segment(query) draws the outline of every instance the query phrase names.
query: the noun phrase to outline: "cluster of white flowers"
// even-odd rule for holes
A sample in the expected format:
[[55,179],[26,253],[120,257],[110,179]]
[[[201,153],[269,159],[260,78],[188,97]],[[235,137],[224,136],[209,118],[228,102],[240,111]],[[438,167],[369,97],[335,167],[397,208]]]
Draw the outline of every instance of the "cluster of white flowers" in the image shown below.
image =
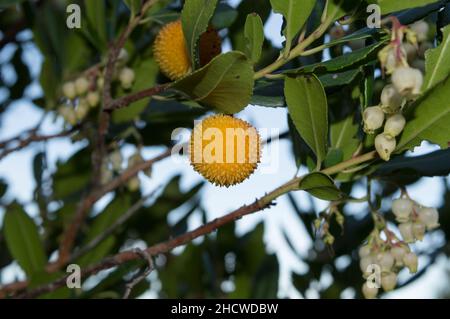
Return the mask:
[[[391,83],[386,85],[381,92],[380,104],[376,106],[367,107],[363,113],[364,131],[368,134],[373,134],[385,125],[383,131],[378,133],[375,139],[375,147],[379,155],[383,160],[388,161],[392,153],[396,147],[396,138],[403,130],[406,124],[406,120],[402,113],[404,107],[408,102],[417,98],[421,92],[423,81],[424,63],[423,59],[425,50],[432,47],[431,43],[426,41],[428,37],[428,24],[424,21],[419,21],[408,27],[402,26],[393,30],[391,42],[379,52],[378,56],[383,70],[385,74],[391,75]],[[402,40],[406,37],[406,41]],[[421,67],[417,67],[420,63]]]
[[[384,291],[391,291],[397,286],[397,273],[405,267],[412,273],[417,272],[418,264],[418,257],[411,249],[408,245],[418,240],[422,240],[427,230],[433,230],[439,226],[438,219],[439,219],[438,212],[435,208],[425,207],[412,200],[406,196],[396,199],[392,203],[392,211],[395,216],[402,239],[397,238],[395,234],[386,229],[382,230],[386,233],[386,240],[382,240],[377,229],[369,236],[368,242],[359,249],[360,267],[364,278],[368,278],[373,272],[373,268],[369,266],[377,266],[381,272],[380,284]],[[375,285],[365,282],[362,288],[363,295],[367,298],[375,298],[379,292],[379,288]]]
[[[65,82],[62,86],[62,93],[65,98],[64,104],[59,107],[58,112],[69,125],[74,125],[85,118],[89,112],[90,108],[94,108],[99,105],[101,98],[100,91],[103,87],[104,79],[99,70],[98,74],[93,74],[83,75],[72,81]],[[125,49],[122,49],[119,55],[118,60],[120,68],[114,79],[118,79],[122,88],[126,90],[131,88],[135,78],[135,75],[133,70],[122,65],[128,60],[128,55]]]

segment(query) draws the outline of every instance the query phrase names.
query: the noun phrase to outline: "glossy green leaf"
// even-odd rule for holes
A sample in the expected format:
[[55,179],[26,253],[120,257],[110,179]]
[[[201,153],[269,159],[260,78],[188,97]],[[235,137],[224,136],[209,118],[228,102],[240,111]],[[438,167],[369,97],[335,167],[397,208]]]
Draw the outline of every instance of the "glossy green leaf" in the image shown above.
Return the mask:
[[320,82],[316,76],[312,75],[307,75],[294,78],[287,77],[285,80],[285,86],[284,90],[290,115],[297,129],[301,136],[313,151],[316,155],[318,164],[322,162],[326,156],[327,150],[328,122],[328,112],[326,94]]
[[343,160],[350,159],[360,143],[356,136],[358,131],[358,123],[355,122],[352,114],[343,119],[330,125],[330,138],[331,146],[337,149],[342,150],[343,154]]
[[407,123],[403,132],[397,144],[397,151],[402,151],[408,149],[412,149],[420,144],[423,140],[427,140],[433,143],[439,144],[443,148],[447,148],[450,140],[450,109],[449,105],[450,97],[450,75],[447,79],[437,85],[430,90],[411,107],[412,111],[407,114]]
[[3,229],[8,249],[11,254],[28,276],[43,270],[46,264],[47,260],[42,242],[38,232],[37,226],[34,222],[23,209],[22,207],[15,203],[14,203],[8,207],[3,222]]
[[263,41],[264,43],[264,33],[263,24],[261,19],[258,14],[254,13],[248,15],[245,24],[244,33],[245,39],[247,44],[245,52],[247,56],[254,64],[258,62],[261,56]]
[[185,37],[186,45],[191,58],[191,63],[195,69],[199,62],[197,51],[197,45],[200,35],[206,31],[210,20],[214,13],[218,0],[186,0],[184,4],[181,16],[183,32]]
[[212,18],[211,20],[211,24],[212,24],[214,28],[218,30],[230,27],[235,21],[236,20],[238,16],[238,12],[234,8],[229,5],[225,3],[219,3],[217,6],[215,13]]
[[253,69],[251,64],[242,52],[232,51],[216,57],[207,65],[178,81],[172,87],[182,92],[194,100],[206,107],[211,108],[217,111],[229,114],[239,112],[249,104],[253,89]]
[[104,0],[97,0],[95,1],[85,1],[86,11],[86,16],[92,31],[95,32],[95,39],[101,42],[100,43],[96,43],[100,48],[105,49],[108,41],[107,39],[106,26],[106,9]]
[[379,5],[381,9],[381,13],[383,14],[387,14],[393,12],[412,8],[417,7],[424,6],[431,3],[440,2],[436,0],[410,0],[406,1],[390,0],[378,0],[374,2]]
[[303,26],[307,20],[313,9],[315,5],[316,0],[270,0],[271,5],[274,12],[282,14],[285,19],[285,27],[283,31],[286,41],[286,49],[285,53],[288,54],[290,50],[292,41],[293,39]]
[[315,197],[319,198],[319,199],[332,201],[333,200],[338,200],[344,198],[345,196],[335,185],[333,179],[327,175],[319,172],[313,172],[303,177],[299,185],[299,189],[306,191]]
[[443,28],[443,33],[444,37],[443,40],[438,47],[426,51],[425,55],[426,69],[424,83],[422,87],[424,91],[429,89],[446,78],[450,73],[450,25]]

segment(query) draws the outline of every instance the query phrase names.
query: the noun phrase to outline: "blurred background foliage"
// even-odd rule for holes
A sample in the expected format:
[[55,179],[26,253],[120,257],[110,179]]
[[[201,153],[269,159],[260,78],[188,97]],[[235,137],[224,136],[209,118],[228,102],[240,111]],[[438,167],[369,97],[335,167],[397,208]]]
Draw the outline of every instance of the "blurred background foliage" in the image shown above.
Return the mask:
[[[128,22],[130,10],[121,0],[96,0],[82,1],[46,0],[28,1],[0,1],[0,51],[10,50],[9,59],[1,59],[0,96],[0,118],[16,100],[27,99],[51,115],[60,102],[60,84],[93,65],[104,61],[109,42],[116,37]],[[156,258],[157,270],[150,281],[143,281],[132,291],[132,298],[151,290],[161,297],[206,298],[212,297],[263,298],[277,298],[280,268],[277,255],[267,252],[264,240],[265,225],[261,222],[246,234],[237,234],[233,223],[172,253]],[[53,172],[47,168],[46,151],[36,153],[32,164],[35,179],[34,202],[39,208],[39,216],[32,219],[25,212],[23,205],[7,195],[8,184],[0,180],[0,202],[6,213],[20,216],[9,224],[17,238],[12,247],[7,247],[4,226],[0,234],[0,268],[7,267],[16,260],[33,286],[53,281],[59,274],[45,275],[44,266],[57,248],[66,224],[71,222],[75,208],[91,177],[92,138],[97,114],[91,112],[89,119],[72,138],[73,142],[84,141],[80,150],[64,162],[59,162]],[[373,228],[371,216],[346,215],[346,205],[339,207],[346,217],[343,228],[333,222],[330,229],[336,240],[332,246],[326,246],[316,235],[312,226],[318,212],[301,210],[293,195],[288,195],[291,207],[306,228],[313,246],[306,256],[298,253],[289,235],[284,233],[287,246],[295,256],[307,265],[306,273],[291,273],[292,284],[304,297],[312,288],[320,298],[339,298],[348,288],[359,298],[362,281],[356,250]],[[167,181],[152,203],[144,205],[129,221],[117,229],[99,245],[77,260],[81,266],[87,266],[138,242],[151,245],[186,232],[189,218],[195,214],[205,223],[209,218],[201,202],[203,182],[183,192],[180,188],[180,175]],[[373,78],[377,50],[369,45],[384,37],[381,32],[365,29],[362,18],[354,21],[350,28],[365,36],[367,45],[359,55],[359,60],[351,56],[335,65],[323,63],[323,52],[293,60],[283,67],[293,69],[318,63],[320,79],[327,90],[332,130],[343,120],[351,121],[355,133],[360,132],[358,110],[362,103],[377,103],[360,100],[360,96],[379,96],[378,77]],[[172,130],[179,127],[192,127],[193,120],[206,113],[203,109],[189,107],[184,101],[171,99],[156,100],[135,102],[129,107],[114,113],[107,142],[121,139],[120,143],[148,146],[170,146]],[[129,64],[137,73],[132,92],[137,91],[168,80],[159,73],[152,55],[152,43],[160,26],[179,17],[183,1],[161,1],[147,13],[146,23],[137,28],[125,45],[130,57]],[[417,182],[424,176],[446,176],[449,172],[450,151],[444,150],[411,161],[400,155],[389,163],[372,167],[369,173],[376,179],[383,196],[393,195],[398,185],[410,185]],[[224,42],[233,49],[245,51],[243,28],[248,13],[256,12],[265,24],[271,12],[270,0],[242,0],[236,7],[222,0],[210,22],[219,30]],[[114,298],[120,297],[130,276],[143,262],[133,262],[116,268],[89,281],[82,290],[61,289],[45,297]],[[140,190],[132,192],[124,186],[114,191],[114,198],[103,210],[91,214],[77,239],[77,245],[81,247],[103,232],[144,195]],[[443,177],[445,202],[439,209],[441,227],[435,231],[444,234],[444,243],[419,252],[429,260],[418,274],[407,280],[407,284],[421,277],[440,255],[449,255],[450,217],[450,190]],[[439,0],[420,8],[409,8],[408,1],[401,1],[398,16],[404,25],[425,17],[439,29],[448,23],[450,6]],[[269,107],[284,107],[283,84],[276,80],[260,80],[256,84],[252,103]],[[313,155],[295,130],[291,130],[290,138],[298,165],[313,166]],[[65,25],[66,5],[77,2],[83,11],[82,28],[68,31]],[[39,73],[33,74],[23,55],[32,44],[38,47],[44,59]],[[278,56],[279,49],[266,39],[257,69],[270,63]],[[349,174],[339,174],[340,188],[349,194],[362,183],[351,181]],[[324,1],[318,0],[308,23],[308,33],[318,24]],[[347,149],[342,149],[342,156],[351,155],[357,145],[350,141]],[[340,51],[330,50],[331,57],[341,55],[343,51],[353,53],[348,46],[342,46]],[[37,82],[43,88],[41,97],[29,92]],[[324,274],[333,278],[330,285],[319,285]],[[350,9],[364,10],[366,2],[362,1]],[[124,93],[117,86],[113,95],[118,96]],[[321,45],[326,40],[322,36],[313,46]],[[385,212],[388,219],[394,220],[390,213]],[[441,296],[449,296],[444,290]]]

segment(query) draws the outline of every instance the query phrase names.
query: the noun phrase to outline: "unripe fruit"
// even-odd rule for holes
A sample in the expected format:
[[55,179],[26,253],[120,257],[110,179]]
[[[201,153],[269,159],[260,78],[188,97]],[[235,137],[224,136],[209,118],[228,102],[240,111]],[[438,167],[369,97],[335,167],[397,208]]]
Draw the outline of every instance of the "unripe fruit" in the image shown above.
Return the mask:
[[391,153],[395,150],[396,146],[396,142],[395,138],[391,138],[387,136],[384,134],[380,134],[376,136],[375,141],[375,147],[378,153],[378,154],[383,160],[388,161],[390,158]]
[[403,130],[405,126],[406,122],[405,117],[401,114],[394,114],[389,117],[386,121],[384,128],[384,133],[389,136],[391,137],[395,137],[399,135]]
[[439,225],[439,215],[438,211],[434,208],[426,207],[422,207],[424,208],[419,209],[418,213],[419,219],[426,227],[429,230],[436,229]]
[[94,107],[97,106],[100,100],[100,96],[98,92],[94,91],[92,91],[87,94],[86,99],[90,107]]
[[416,33],[416,35],[418,42],[421,42],[427,40],[428,37],[429,27],[428,23],[422,20],[418,21],[417,21],[410,25],[409,26],[410,29]]
[[395,87],[400,94],[407,97],[407,98],[411,98],[419,94],[420,94],[420,90],[423,83],[423,76],[420,70],[407,67],[400,67],[396,68],[392,75],[392,82]]
[[395,199],[392,203],[392,210],[395,216],[396,216],[396,220],[401,223],[406,222],[408,221],[413,210],[414,202],[409,199],[405,198],[397,198],[399,199]]
[[367,107],[364,111],[363,115],[364,127],[364,131],[367,133],[371,134],[376,130],[380,128],[383,124],[385,115],[381,108],[377,106],[373,106],[371,107]]
[[82,95],[86,93],[89,87],[89,84],[88,80],[84,77],[80,77],[75,81],[75,85],[76,91],[78,95]]
[[370,255],[371,251],[371,247],[369,245],[365,245],[360,247],[358,253],[360,258],[362,258]]
[[378,263],[382,270],[383,271],[390,271],[394,265],[395,260],[391,253],[389,252],[382,252],[384,253],[380,253],[377,257]]
[[242,182],[252,174],[256,168],[260,160],[260,137],[256,129],[248,123],[240,119],[227,115],[214,115],[205,119],[194,127],[191,135],[189,149],[189,157],[192,165],[195,170],[212,183],[219,186],[231,186]]
[[131,88],[135,78],[135,74],[133,70],[125,67],[125,68],[122,69],[119,74],[119,80],[121,83],[122,88],[126,89],[130,89]]
[[76,96],[76,91],[75,84],[72,82],[67,82],[65,83],[64,84],[62,88],[63,94],[63,95],[69,99],[74,99]]
[[362,292],[365,298],[368,299],[372,299],[376,298],[379,289],[375,287],[369,287],[368,283],[367,282],[363,284],[362,288]]
[[387,273],[382,273],[381,278],[381,285],[382,287],[386,292],[394,289],[397,283],[397,275],[393,272],[385,272]]
[[426,228],[426,227],[423,223],[419,222],[416,222],[412,224],[413,234],[416,240],[422,240],[425,234]]
[[[177,20],[166,25],[159,32],[155,40],[153,50],[155,58],[160,68],[162,73],[172,80],[178,79],[184,76],[190,72],[192,68],[189,54],[186,47],[181,20]],[[217,31],[210,27],[207,31],[200,36],[199,43],[199,51],[200,65],[202,66],[210,62],[212,58],[221,53],[221,41]]]
[[387,113],[393,113],[397,112],[400,108],[402,103],[403,98],[402,97],[395,88],[392,84],[387,84],[383,89],[381,93],[381,99],[380,97],[382,110]]
[[411,222],[406,222],[408,223],[403,223],[398,225],[399,230],[403,239],[406,243],[413,243],[415,240],[412,224]]
[[417,272],[418,264],[418,259],[417,255],[411,252],[410,252],[406,254],[405,255],[403,259],[404,265],[409,269],[410,273],[415,273]]

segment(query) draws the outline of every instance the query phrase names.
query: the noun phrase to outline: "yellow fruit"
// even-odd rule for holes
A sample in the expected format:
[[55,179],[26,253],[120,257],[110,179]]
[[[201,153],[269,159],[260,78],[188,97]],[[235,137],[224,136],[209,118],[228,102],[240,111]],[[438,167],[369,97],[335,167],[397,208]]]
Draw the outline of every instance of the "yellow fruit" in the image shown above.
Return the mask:
[[[160,30],[155,40],[153,48],[154,56],[160,68],[162,73],[172,80],[178,79],[189,73],[192,69],[183,33],[181,20],[177,20],[166,25]],[[206,32],[201,35],[199,42],[199,54],[201,66],[207,64],[210,60],[221,52],[221,40],[216,30],[211,27],[209,27]]]
[[205,119],[194,127],[191,136],[189,150],[189,157],[193,168],[209,181],[214,184],[220,186],[230,186],[240,183],[250,176],[256,168],[260,160],[261,153],[260,148],[260,137],[256,129],[247,122],[228,115],[214,115]]

